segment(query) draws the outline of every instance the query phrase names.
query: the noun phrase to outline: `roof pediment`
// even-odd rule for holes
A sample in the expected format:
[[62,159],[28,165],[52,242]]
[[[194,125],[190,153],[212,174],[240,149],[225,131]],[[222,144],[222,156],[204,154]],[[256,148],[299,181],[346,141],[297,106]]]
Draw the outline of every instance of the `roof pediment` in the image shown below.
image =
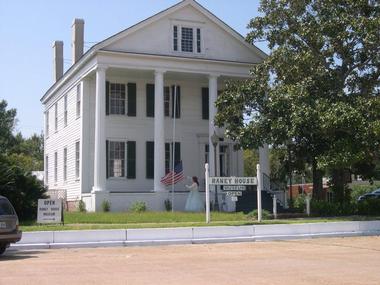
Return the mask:
[[[256,63],[261,61],[267,56],[260,49],[246,42],[242,36],[194,0],[185,0],[133,26],[107,39],[99,44],[99,49],[111,51],[133,52],[140,53],[176,56],[195,57],[218,60]],[[203,50],[201,54],[183,54],[173,52],[172,42],[172,26],[176,24],[187,26],[202,27],[202,44]]]

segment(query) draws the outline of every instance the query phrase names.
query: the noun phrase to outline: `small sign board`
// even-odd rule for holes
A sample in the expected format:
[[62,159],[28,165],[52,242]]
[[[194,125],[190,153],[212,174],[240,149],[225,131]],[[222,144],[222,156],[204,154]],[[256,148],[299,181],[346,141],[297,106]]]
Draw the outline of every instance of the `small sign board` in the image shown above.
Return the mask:
[[63,217],[62,206],[62,200],[60,199],[39,199],[38,202],[38,206],[37,223],[61,223],[63,222],[62,215]]
[[209,184],[212,185],[257,185],[257,178],[255,177],[210,177],[209,180]]
[[226,185],[224,186],[223,187],[223,191],[244,191],[246,190],[246,186],[232,185]]
[[242,196],[242,192],[240,191],[227,191],[226,194],[228,196]]

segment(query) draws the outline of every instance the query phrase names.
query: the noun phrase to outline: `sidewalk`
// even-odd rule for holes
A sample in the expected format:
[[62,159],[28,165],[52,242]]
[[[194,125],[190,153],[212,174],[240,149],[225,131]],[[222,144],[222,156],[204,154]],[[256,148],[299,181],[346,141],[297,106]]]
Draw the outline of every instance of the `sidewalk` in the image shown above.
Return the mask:
[[219,243],[282,240],[324,237],[359,236],[366,235],[380,235],[380,221],[355,221],[351,222],[339,222],[296,224],[262,225],[238,226],[206,227],[164,228],[148,229],[96,230],[64,231],[27,232],[23,234],[22,240],[16,244],[12,244],[10,249],[38,249],[61,248],[97,247],[118,246],[133,246],[156,245],[189,244]]

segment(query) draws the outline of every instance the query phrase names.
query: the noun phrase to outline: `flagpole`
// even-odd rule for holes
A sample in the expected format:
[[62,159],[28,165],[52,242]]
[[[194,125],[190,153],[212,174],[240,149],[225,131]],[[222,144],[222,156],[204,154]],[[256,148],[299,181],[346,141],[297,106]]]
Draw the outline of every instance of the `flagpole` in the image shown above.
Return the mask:
[[177,108],[176,104],[177,94],[177,87],[178,86],[174,85],[174,107],[172,111],[173,111],[173,133],[172,152],[172,169],[173,173],[172,178],[172,191],[171,196],[172,212],[174,212],[174,182],[175,174],[174,176],[175,160],[175,136],[176,118],[176,112]]

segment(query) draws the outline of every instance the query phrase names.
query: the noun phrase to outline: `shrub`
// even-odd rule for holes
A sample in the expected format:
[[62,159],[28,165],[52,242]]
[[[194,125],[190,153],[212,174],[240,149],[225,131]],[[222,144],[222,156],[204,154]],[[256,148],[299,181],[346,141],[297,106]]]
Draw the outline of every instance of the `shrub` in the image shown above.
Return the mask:
[[167,212],[168,210],[168,212],[172,210],[172,204],[170,200],[168,199],[167,198],[164,202],[165,208]]
[[[257,220],[258,214],[258,210],[256,209],[247,214],[247,217],[248,219]],[[263,209],[262,212],[262,219],[265,220],[271,219],[272,216],[270,212],[266,210]]]
[[294,199],[293,206],[298,212],[304,212],[306,207],[306,196],[304,194],[300,194],[302,195],[299,195]]
[[139,213],[141,212],[145,212],[147,209],[146,203],[142,201],[137,201],[131,205],[130,210],[130,211]]
[[325,201],[315,200],[311,200],[311,212],[313,216],[322,216],[320,217],[336,216],[353,215],[357,213],[357,208],[356,204],[352,203],[345,203],[341,204],[337,203],[332,203]]
[[359,197],[360,196],[371,192],[376,189],[380,188],[380,183],[375,183],[372,185],[366,184],[362,184],[352,185],[351,188],[352,189],[351,194],[351,198],[355,203]]
[[0,157],[0,194],[8,198],[14,207],[21,221],[32,220],[36,218],[37,214],[38,199],[42,199],[46,198],[46,190],[43,185],[43,183],[34,176],[17,166],[11,165],[4,157]]
[[361,215],[375,216],[378,215],[380,216],[380,199],[368,199],[358,203],[358,213]]
[[84,201],[83,200],[79,200],[78,205],[78,211],[81,212],[86,212],[86,205]]
[[110,210],[111,205],[109,201],[107,200],[103,200],[102,204],[101,205],[102,211],[105,212],[109,212]]

